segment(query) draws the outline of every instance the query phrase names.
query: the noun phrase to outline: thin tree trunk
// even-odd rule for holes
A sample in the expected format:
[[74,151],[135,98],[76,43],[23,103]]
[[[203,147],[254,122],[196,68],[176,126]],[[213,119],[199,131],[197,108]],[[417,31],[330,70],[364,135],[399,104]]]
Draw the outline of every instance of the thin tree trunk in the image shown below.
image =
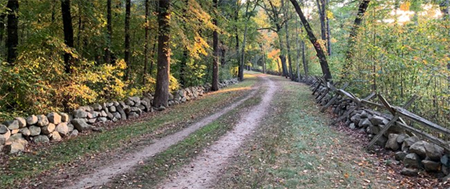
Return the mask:
[[[243,69],[241,65],[240,47],[239,42],[239,35],[238,28],[239,27],[235,26],[235,30],[236,48],[236,53],[238,64],[238,77],[239,81],[243,81]],[[239,1],[236,1],[235,17],[235,21],[238,22],[239,16]]]
[[308,77],[309,70],[308,67],[308,63],[306,58],[305,49],[305,43],[302,39],[301,43],[302,49],[302,59],[304,71],[305,77]]
[[[327,42],[327,48],[328,52],[327,50],[329,56],[333,55],[332,54],[331,39],[331,31],[329,21],[330,23],[330,21],[327,15],[325,14],[326,21],[327,35],[326,34]],[[329,2],[329,0],[326,0],[326,5],[328,8]]]
[[170,0],[159,0],[158,19],[159,27],[158,36],[159,34],[158,41],[158,58],[157,69],[156,88],[154,102],[154,106],[158,107],[162,106],[166,107],[168,106],[169,86],[170,64],[170,29]]
[[130,51],[130,33],[129,29],[130,25],[131,9],[131,0],[126,0],[126,4],[125,23],[125,40],[124,44],[125,48],[124,55],[124,61],[126,62],[127,66],[125,80],[129,80],[130,79],[131,71]]
[[288,77],[286,76],[288,75],[287,72],[286,59],[284,55],[283,54],[284,50],[284,46],[282,41],[281,32],[280,33],[281,29],[281,26],[277,25],[277,31],[278,31],[280,32],[277,32],[280,46],[280,53],[279,57],[281,60],[282,72],[282,76]]
[[111,51],[112,33],[112,19],[111,0],[107,0],[107,46],[105,50],[105,61],[107,64],[111,64],[112,63],[111,56]]
[[354,44],[355,44],[358,31],[363,19],[365,13],[370,2],[370,0],[364,0],[360,3],[359,7],[358,12],[356,17],[352,28],[349,35],[348,44],[348,48],[346,54],[345,62],[342,75],[345,77],[348,73],[349,70],[352,65],[353,49]]
[[332,79],[332,77],[326,57],[326,56],[322,48],[318,42],[308,22],[296,0],[290,0],[291,2],[294,6],[296,10],[308,35],[308,37],[315,49],[320,63],[323,75],[326,81],[328,81]]
[[[214,30],[213,33],[213,65],[212,84],[212,91],[218,91],[219,89],[219,84],[218,86],[219,80],[219,57],[218,38],[218,34],[217,30]],[[218,0],[213,0],[214,8],[217,12],[218,10]],[[216,27],[217,25],[217,19],[215,18],[213,19],[213,23]],[[244,36],[244,40],[245,42],[245,38]],[[216,17],[217,15],[214,16]]]
[[[248,28],[248,24],[245,24],[244,34],[243,39],[242,50],[241,54],[241,58],[239,66],[239,78],[242,82],[244,74],[244,72],[245,56],[246,39],[247,35]],[[245,15],[247,19],[247,17],[248,11],[250,3],[248,1],[247,3]]]
[[143,78],[142,82],[144,86],[146,83],[146,79],[148,63],[148,49],[149,27],[149,19],[148,21],[149,15],[149,0],[145,0],[145,28],[144,45],[144,63]]
[[300,50],[301,46],[299,42],[299,32],[298,30],[300,26],[301,28],[301,26],[298,19],[296,19],[296,37],[297,53],[297,57],[296,55],[297,63],[297,77],[300,82],[301,75],[300,72]]
[[286,6],[285,8],[284,1],[285,0],[282,0],[282,5],[285,9],[286,11],[284,15],[286,21],[285,22],[286,45],[287,49],[287,57],[289,65],[289,78],[292,80],[294,80],[292,66],[292,58],[290,54],[291,50],[290,46],[289,33],[288,18],[289,12],[289,8]]
[[18,34],[18,18],[19,4],[19,0],[8,0],[7,7],[8,9],[7,14],[7,37],[6,45],[7,51],[7,61],[12,67],[17,57]]
[[[61,0],[61,7],[63,20],[64,34],[64,39],[65,43],[68,47],[73,48],[74,46],[74,38],[72,22],[72,18],[70,10],[71,6],[70,4],[70,0]],[[65,53],[64,57],[65,67],[65,72],[68,73],[72,73],[73,59],[71,55],[71,53]]]

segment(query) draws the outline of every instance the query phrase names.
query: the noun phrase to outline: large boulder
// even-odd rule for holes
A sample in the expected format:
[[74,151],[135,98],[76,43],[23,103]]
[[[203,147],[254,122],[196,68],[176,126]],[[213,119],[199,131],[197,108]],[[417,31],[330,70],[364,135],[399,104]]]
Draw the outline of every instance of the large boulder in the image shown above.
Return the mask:
[[403,161],[407,154],[408,153],[401,151],[399,151],[395,153],[395,159],[398,161]]
[[359,127],[365,128],[371,126],[372,125],[370,121],[368,120],[370,119],[365,118],[363,119],[361,119],[358,125],[359,125]]
[[76,118],[75,120],[74,118],[71,122],[78,131],[82,132],[90,129],[91,127],[90,125],[86,123],[85,119]]
[[405,138],[403,143],[402,144],[402,151],[406,151],[409,150],[409,147],[418,141],[420,140],[415,136],[411,136],[413,137],[409,137]]
[[26,127],[27,123],[27,122],[24,118],[20,117],[16,117],[15,120],[17,120],[19,125],[19,128],[23,128]]
[[397,151],[400,147],[400,146],[397,141],[397,137],[400,135],[396,134],[389,134],[387,143],[386,143],[385,147],[386,149],[390,149],[394,151]]
[[422,162],[421,162],[424,167],[426,171],[431,172],[436,172],[440,171],[441,168],[441,164],[438,162],[433,161],[429,160],[422,160]]
[[28,142],[24,137],[23,139],[23,135],[20,133],[18,133],[13,135],[8,139],[7,143],[11,144],[12,143],[16,143],[16,142],[20,143],[25,146],[29,143]]
[[0,124],[0,134],[3,134],[9,132],[9,131],[8,127],[2,124]]
[[63,122],[69,122],[70,119],[69,114],[65,113],[60,113],[62,123]]
[[37,125],[41,127],[47,126],[49,123],[49,122],[48,118],[44,115],[39,115],[37,116],[38,120]]
[[34,115],[32,115],[28,117],[27,116],[26,121],[28,126],[30,126],[36,124],[38,121],[38,117]]
[[78,110],[73,111],[73,116],[75,119],[78,118],[87,118],[88,115],[86,111],[78,109]]
[[369,119],[372,124],[375,125],[384,125],[385,122],[388,122],[386,118],[376,115],[373,116]]
[[14,143],[12,143],[8,145],[4,148],[6,152],[12,154],[24,151],[25,150],[25,146],[23,144],[16,142]]
[[54,141],[61,141],[62,139],[61,134],[60,136],[59,132],[55,131],[51,133],[50,136],[51,140]]
[[8,130],[6,133],[0,134],[0,146],[5,144],[7,142],[11,135],[11,132]]
[[30,136],[36,136],[40,135],[41,131],[41,127],[33,126],[29,126],[31,127],[28,127],[30,132]]
[[61,123],[61,117],[58,113],[54,112],[50,113],[47,116],[48,119],[50,123],[52,123],[56,125],[60,123]]
[[417,154],[413,153],[410,153],[406,155],[403,161],[403,162],[405,166],[405,167],[412,168],[416,168],[420,169],[422,167],[421,163],[421,159],[420,158]]
[[34,137],[33,140],[35,143],[46,143],[50,142],[49,137],[45,135],[41,135]]
[[65,122],[58,124],[55,129],[55,131],[59,133],[60,135],[64,136],[68,136],[69,132],[70,132],[67,123],[63,123]]
[[13,120],[5,122],[5,125],[9,128],[7,129],[11,130],[19,129],[19,122],[16,120]]
[[444,148],[441,147],[435,144],[431,143],[425,143],[424,145],[426,153],[426,158],[427,156],[430,160],[439,161],[444,154]]
[[56,126],[54,125],[56,124],[50,123],[48,125],[41,128],[41,133],[47,135],[48,135],[54,131]]
[[409,151],[409,152],[414,153],[420,156],[421,159],[425,159],[426,155],[427,157],[425,146],[428,143],[424,141],[419,141],[410,146]]

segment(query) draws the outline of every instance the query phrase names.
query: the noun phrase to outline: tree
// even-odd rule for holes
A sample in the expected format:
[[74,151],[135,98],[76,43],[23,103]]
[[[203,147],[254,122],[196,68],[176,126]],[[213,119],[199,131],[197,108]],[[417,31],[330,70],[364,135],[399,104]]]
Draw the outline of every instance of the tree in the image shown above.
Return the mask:
[[144,62],[143,77],[142,81],[143,85],[145,85],[147,72],[148,60],[148,48],[149,30],[149,24],[150,26],[149,19],[149,0],[145,0],[145,29],[144,46]]
[[112,33],[112,25],[111,0],[107,0],[107,42],[107,46],[105,50],[105,62],[109,64],[112,63],[111,54]]
[[7,54],[7,61],[10,65],[14,65],[14,63],[17,57],[18,34],[18,17],[19,1],[17,0],[8,0],[7,8],[8,13],[7,20],[8,18],[7,25],[7,35],[8,37],[6,42]]
[[[72,18],[70,8],[71,10],[70,0],[61,0],[61,6],[63,23],[64,33],[64,41],[65,43],[68,47],[73,48],[74,46],[74,38],[72,22]],[[66,73],[72,73],[73,59],[73,58],[70,52],[66,52],[64,56],[65,70]]]
[[289,33],[289,24],[288,26],[289,20],[289,8],[287,4],[285,7],[284,0],[282,0],[282,5],[285,9],[285,13],[284,16],[286,21],[285,24],[285,34],[286,40],[287,54],[289,66],[289,76],[291,80],[295,80],[294,79],[292,68],[292,58],[290,54],[291,50],[290,44]]
[[156,88],[154,102],[154,106],[158,107],[163,106],[167,107],[168,103],[169,87],[170,61],[170,50],[171,52],[170,45],[170,14],[171,16],[170,7],[170,0],[159,0],[158,15],[158,21],[159,25],[158,34],[158,48],[157,69]]
[[319,60],[324,78],[328,81],[332,79],[332,77],[326,57],[326,56],[320,44],[315,36],[313,31],[305,17],[299,5],[296,0],[290,0],[296,10],[297,14],[298,14],[307,33],[309,39],[315,49],[317,54],[316,54]]
[[365,13],[370,2],[370,0],[363,0],[360,4],[358,10],[358,12],[356,17],[352,28],[349,35],[346,55],[345,58],[345,62],[343,70],[343,76],[347,75],[347,72],[350,68],[352,64],[353,51],[353,47],[358,33],[359,28],[361,24]]
[[[213,69],[212,86],[211,90],[214,91],[220,90],[219,89],[219,84],[218,86],[219,80],[219,57],[218,38],[218,34],[217,29],[214,29],[213,34]],[[214,7],[217,14],[218,8],[218,2],[217,0],[213,0]],[[214,16],[213,23],[216,27],[217,25],[217,15]]]
[[131,8],[131,0],[126,0],[126,4],[125,23],[125,38],[124,47],[125,45],[124,54],[124,60],[127,64],[127,68],[126,73],[125,80],[127,80],[130,78],[131,70],[131,65],[130,54],[131,56],[130,47],[130,26]]

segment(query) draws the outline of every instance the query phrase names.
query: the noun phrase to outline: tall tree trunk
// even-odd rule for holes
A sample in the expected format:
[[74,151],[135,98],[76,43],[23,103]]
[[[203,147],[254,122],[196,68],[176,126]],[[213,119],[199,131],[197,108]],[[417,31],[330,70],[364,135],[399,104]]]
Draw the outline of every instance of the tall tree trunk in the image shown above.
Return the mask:
[[[327,51],[329,56],[333,55],[332,54],[331,43],[331,31],[329,21],[330,23],[330,21],[327,15],[325,13],[326,22],[327,36],[326,34],[327,42]],[[326,8],[328,8],[329,2],[329,0],[326,0]]]
[[[70,10],[71,6],[70,4],[70,0],[61,0],[61,6],[63,23],[64,33],[64,41],[67,46],[71,48],[75,47],[74,46],[74,38],[72,22],[72,18]],[[74,61],[71,55],[71,53],[65,53],[64,57],[65,67],[65,72],[68,73],[72,73],[72,71],[73,61]]]
[[316,3],[318,8],[320,24],[321,24],[321,38],[324,42],[326,39],[326,31],[325,14],[325,0],[316,0]]
[[145,0],[145,28],[144,45],[144,64],[143,77],[142,82],[144,86],[146,83],[146,77],[148,70],[147,72],[148,62],[148,48],[149,28],[149,0]]
[[[239,81],[243,81],[243,68],[241,66],[240,46],[239,43],[239,33],[238,28],[239,27],[235,26],[235,31],[236,49],[236,53],[238,65],[238,77]],[[235,10],[235,22],[238,22],[239,16],[239,1],[236,1]]]
[[[219,55],[218,40],[218,34],[217,30],[214,30],[213,33],[213,61],[212,88],[211,90],[214,91],[218,91],[219,89],[219,84],[218,86],[219,80]],[[214,8],[216,11],[217,13],[218,9],[218,0],[213,0]],[[216,16],[215,14],[215,18],[213,19],[213,23],[216,27],[218,25]],[[244,36],[244,40],[245,42],[245,38]]]
[[346,55],[345,62],[343,70],[343,78],[347,75],[349,70],[352,65],[353,49],[354,44],[355,44],[358,31],[363,19],[365,13],[367,9],[370,2],[370,0],[364,0],[360,3],[359,7],[358,12],[356,17],[352,28],[349,35],[348,41],[348,45]]
[[[248,24],[245,24],[245,26],[243,40],[241,55],[240,59],[241,58],[239,66],[239,78],[242,82],[243,79],[244,73],[245,58],[245,54],[246,40],[248,29]],[[250,2],[247,2],[247,3],[245,14],[246,19],[248,15],[248,11],[250,3]]]
[[285,8],[284,1],[285,0],[282,0],[282,5],[285,9],[286,11],[284,15],[285,19],[285,28],[286,40],[287,54],[289,66],[289,72],[288,74],[290,79],[293,80],[294,80],[292,68],[292,58],[290,54],[291,50],[290,46],[288,22],[289,10],[289,6],[288,8],[287,4]]
[[130,25],[131,0],[126,0],[126,4],[125,23],[125,40],[124,44],[125,48],[124,55],[124,61],[126,62],[127,66],[125,80],[129,80],[130,78],[131,72],[130,47],[130,33],[129,29]]
[[299,31],[298,31],[301,26],[298,19],[296,19],[296,37],[297,53],[297,57],[296,55],[297,63],[297,77],[300,82],[301,75],[300,72],[300,52],[301,44],[299,42]]
[[326,56],[323,50],[313,32],[301,9],[296,0],[290,0],[291,2],[294,6],[296,10],[308,35],[309,40],[310,40],[314,47],[316,51],[321,67],[324,78],[328,81],[332,79],[332,77],[326,57]]
[[159,35],[158,40],[158,55],[156,84],[156,88],[154,102],[154,106],[158,107],[163,106],[168,107],[169,86],[170,64],[170,18],[171,13],[170,12],[170,0],[159,0],[158,17],[159,28],[158,35]]
[[8,18],[7,25],[7,35],[8,37],[6,42],[7,54],[7,61],[12,67],[17,57],[18,34],[18,18],[19,4],[19,0],[8,0],[7,7],[8,8],[7,15],[8,13],[7,20]]
[[112,15],[111,4],[111,0],[107,0],[107,46],[105,50],[105,61],[107,64],[111,64],[112,63],[111,54],[112,33]]

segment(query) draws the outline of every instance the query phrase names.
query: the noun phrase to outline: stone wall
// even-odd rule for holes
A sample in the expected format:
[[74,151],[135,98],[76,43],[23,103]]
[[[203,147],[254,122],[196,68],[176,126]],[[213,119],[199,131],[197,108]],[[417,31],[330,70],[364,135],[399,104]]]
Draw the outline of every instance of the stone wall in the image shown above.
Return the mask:
[[[167,107],[153,107],[153,94],[146,94],[142,97],[129,97],[122,101],[116,101],[104,103],[99,103],[88,106],[82,106],[70,113],[61,113],[53,112],[46,115],[32,115],[28,117],[18,117],[13,120],[7,121],[0,125],[0,151],[7,153],[16,153],[24,150],[29,142],[38,143],[47,143],[51,141],[60,141],[64,138],[77,136],[79,132],[90,130],[96,130],[100,129],[94,126],[97,123],[107,123],[136,118],[147,112],[152,112],[156,110],[162,110]],[[169,95],[169,106],[178,104],[193,100],[210,91],[211,86],[209,83],[202,86],[192,87],[179,90]],[[238,79],[224,80],[219,85],[220,89],[229,85],[238,83]]]
[[[449,175],[449,164],[450,166],[449,156],[441,146],[423,140],[411,133],[406,131],[396,124],[395,123],[377,142],[378,145],[388,150],[395,152],[395,158],[399,163],[403,162],[404,168],[401,172],[402,174],[412,176],[417,175],[420,170],[424,170],[428,172],[442,173],[445,175]],[[360,108],[350,113],[343,121],[348,128],[355,130],[359,130],[366,133],[369,138],[371,139],[381,131],[393,117],[367,108]],[[340,96],[332,105],[331,107],[332,112],[340,117],[357,106],[354,102],[349,99],[344,98]],[[323,106],[326,105],[332,98],[332,94],[330,94],[325,86],[320,86],[316,92],[320,100],[316,102]],[[316,86],[312,86],[313,90]]]

